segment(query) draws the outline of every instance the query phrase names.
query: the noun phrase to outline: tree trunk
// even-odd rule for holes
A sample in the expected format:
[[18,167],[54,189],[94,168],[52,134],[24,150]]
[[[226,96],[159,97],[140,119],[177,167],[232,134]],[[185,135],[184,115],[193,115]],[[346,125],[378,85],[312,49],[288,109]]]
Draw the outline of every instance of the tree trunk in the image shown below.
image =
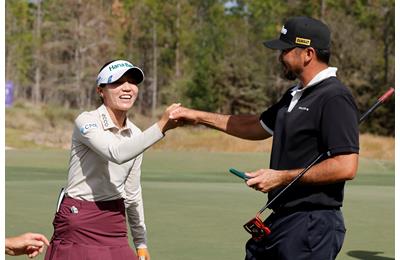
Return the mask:
[[158,53],[157,46],[157,36],[156,27],[156,23],[154,20],[153,25],[153,70],[152,89],[152,116],[153,120],[155,119],[155,115],[157,104],[157,81],[158,77],[157,72],[157,57]]
[[175,73],[176,79],[179,79],[181,75],[180,64],[180,36],[179,38],[180,32],[180,16],[181,8],[180,1],[178,1],[177,4],[176,26],[176,40],[175,59]]
[[[85,93],[84,88],[85,87],[81,86],[82,82],[82,66],[81,61],[82,63],[81,46],[81,41],[82,29],[80,13],[79,9],[77,9],[76,21],[75,42],[76,44],[74,53],[75,75],[75,88],[77,95],[77,105],[81,110],[84,106],[84,97]],[[78,0],[78,5],[81,6],[81,0]]]
[[32,100],[34,104],[39,104],[41,100],[41,89],[40,85],[41,81],[41,61],[40,63],[41,57],[41,15],[41,1],[37,1],[36,18],[35,38],[37,45],[36,43],[35,54],[35,61],[36,65],[35,72],[35,83],[33,89],[32,96]]
[[320,3],[320,19],[324,21],[325,13],[326,5],[325,0],[321,0]]
[[392,24],[390,23],[392,22],[390,10],[386,10],[384,20],[383,44],[384,46],[384,80],[383,82],[385,86],[388,82],[389,64],[389,45],[391,44],[390,39],[391,38],[390,33]]

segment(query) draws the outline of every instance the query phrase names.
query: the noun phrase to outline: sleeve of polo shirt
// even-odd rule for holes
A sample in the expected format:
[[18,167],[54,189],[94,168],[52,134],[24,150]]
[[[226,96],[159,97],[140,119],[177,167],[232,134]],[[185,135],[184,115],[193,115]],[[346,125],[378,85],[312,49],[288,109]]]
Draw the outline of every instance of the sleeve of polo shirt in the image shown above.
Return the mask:
[[270,107],[260,115],[260,122],[263,128],[272,135],[274,135],[273,134],[275,130],[275,126],[277,114],[278,111],[284,106],[288,99],[290,94],[289,89],[282,97],[279,101]]
[[275,104],[262,113],[260,117],[260,122],[262,126],[269,134],[273,135],[275,126],[276,119],[276,115],[278,110],[278,104]]
[[345,94],[343,95],[337,95],[329,99],[324,105],[322,110],[321,129],[322,141],[324,145],[332,155],[344,153],[359,153],[359,134],[358,123],[359,113],[351,94]]
[[133,133],[129,139],[121,139],[109,131],[104,131],[101,124],[96,117],[87,113],[82,113],[75,121],[76,126],[80,133],[78,136],[79,140],[105,159],[118,164],[121,164],[133,159],[159,140],[163,138],[163,135],[157,123],[156,123],[144,131],[137,133]]
[[136,248],[140,248],[147,247],[147,235],[144,217],[143,201],[142,196],[142,191],[140,182],[141,170],[141,164],[143,155],[141,155],[136,158],[133,166],[125,182],[125,192],[126,196],[125,200],[125,204],[127,215],[129,225],[133,239],[134,244]]

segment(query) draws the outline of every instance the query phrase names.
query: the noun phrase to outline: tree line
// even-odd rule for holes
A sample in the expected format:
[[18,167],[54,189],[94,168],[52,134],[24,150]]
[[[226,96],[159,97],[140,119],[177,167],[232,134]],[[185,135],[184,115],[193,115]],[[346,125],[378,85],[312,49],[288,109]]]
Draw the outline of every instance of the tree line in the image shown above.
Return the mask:
[[[331,66],[338,67],[338,76],[351,90],[362,113],[390,86],[394,86],[394,45],[394,0],[238,0],[234,1],[212,0],[171,0],[167,1],[155,0],[5,0],[6,80],[11,80],[15,86],[15,98],[38,104],[51,104],[68,108],[88,109],[93,107],[98,98],[95,92],[95,81],[99,68],[106,62],[113,59],[126,59],[143,68],[145,73],[145,81],[140,85],[139,98],[136,105],[138,111],[146,115],[156,115],[157,109],[173,102],[179,102],[190,107],[223,113],[259,113],[276,101],[287,88],[294,83],[282,80],[277,52],[266,49],[261,42],[278,37],[282,25],[288,17],[303,15],[311,16],[324,21],[331,29],[332,47]],[[361,130],[383,135],[394,135],[394,97],[389,103],[375,112],[371,119],[362,124]]]

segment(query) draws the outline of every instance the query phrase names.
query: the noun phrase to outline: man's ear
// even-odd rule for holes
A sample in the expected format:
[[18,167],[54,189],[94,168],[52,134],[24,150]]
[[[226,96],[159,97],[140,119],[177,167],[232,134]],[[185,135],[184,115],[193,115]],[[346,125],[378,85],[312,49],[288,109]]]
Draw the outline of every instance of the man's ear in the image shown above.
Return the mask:
[[305,51],[305,63],[309,63],[312,59],[316,58],[316,54],[315,49],[311,48],[306,48]]

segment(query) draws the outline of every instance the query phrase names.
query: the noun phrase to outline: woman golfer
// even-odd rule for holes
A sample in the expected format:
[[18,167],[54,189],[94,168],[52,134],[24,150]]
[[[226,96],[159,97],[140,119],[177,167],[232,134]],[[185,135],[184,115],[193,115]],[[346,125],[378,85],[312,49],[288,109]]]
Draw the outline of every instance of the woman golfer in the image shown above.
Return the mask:
[[177,126],[174,121],[169,120],[169,112],[180,105],[174,104],[167,108],[159,121],[143,132],[127,118],[127,112],[133,105],[138,95],[138,84],[143,81],[144,75],[141,69],[124,60],[117,60],[105,64],[100,70],[97,80],[97,92],[104,103],[96,110],[82,113],[76,118],[72,139],[68,179],[64,197],[53,221],[54,233],[45,257],[46,260],[76,260],[80,259],[107,260],[138,259],[128,243],[125,210],[136,249],[145,253],[145,260],[150,259],[146,244],[146,231],[140,182],[142,155],[144,151],[163,137],[166,131]]

